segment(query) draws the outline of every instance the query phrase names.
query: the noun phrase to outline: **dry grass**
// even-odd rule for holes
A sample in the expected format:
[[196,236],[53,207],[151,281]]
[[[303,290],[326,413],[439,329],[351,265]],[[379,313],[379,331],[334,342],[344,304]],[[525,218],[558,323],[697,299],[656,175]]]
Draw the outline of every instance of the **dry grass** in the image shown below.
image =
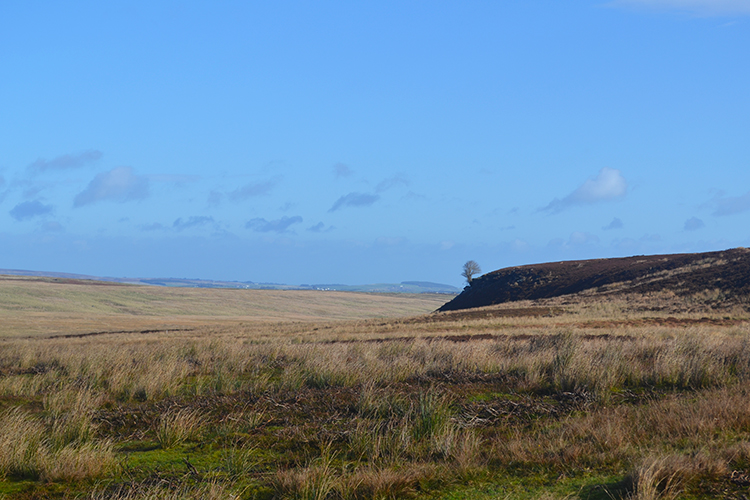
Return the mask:
[[85,334],[96,332],[141,332],[145,330],[172,331],[219,325],[230,327],[249,322],[273,322],[346,320],[372,318],[389,318],[429,313],[448,301],[452,296],[428,294],[399,295],[293,290],[286,291],[270,290],[172,288],[130,285],[57,283],[41,278],[0,276],[0,339],[7,338]]
[[155,425],[155,437],[161,448],[166,449],[173,448],[189,440],[194,441],[200,439],[202,430],[205,426],[203,415],[198,410],[187,408],[173,408],[160,415]]
[[241,495],[232,491],[225,486],[216,482],[209,482],[199,485],[183,485],[173,486],[169,484],[149,485],[140,485],[117,488],[113,490],[95,490],[86,497],[89,500],[239,500]]
[[[488,482],[517,472],[538,471],[546,477],[573,476],[582,470],[623,478],[623,490],[612,497],[673,498],[707,486],[718,491],[750,468],[750,326],[746,310],[689,312],[679,309],[647,310],[648,299],[631,297],[618,302],[519,304],[516,309],[556,307],[554,315],[515,316],[509,305],[487,310],[476,316],[442,315],[384,320],[241,322],[196,326],[195,330],[62,338],[3,339],[0,351],[0,475],[8,480],[79,484],[89,498],[317,498],[403,498],[484,477]],[[97,478],[104,478],[107,488],[92,486]],[[142,461],[128,465],[131,455]]]
[[88,441],[75,440],[61,446],[58,440],[57,429],[54,421],[50,431],[40,422],[32,416],[15,408],[0,415],[0,477],[34,478],[53,481],[57,480],[74,481],[100,477],[114,470],[115,462],[112,443],[108,440]]

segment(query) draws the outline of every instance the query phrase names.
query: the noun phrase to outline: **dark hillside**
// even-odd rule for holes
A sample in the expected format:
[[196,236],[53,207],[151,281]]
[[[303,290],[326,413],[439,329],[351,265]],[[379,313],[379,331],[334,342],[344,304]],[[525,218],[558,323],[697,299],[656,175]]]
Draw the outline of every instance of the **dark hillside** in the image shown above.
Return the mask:
[[438,310],[445,311],[473,308],[521,300],[543,299],[584,292],[588,294],[617,294],[671,291],[678,295],[689,295],[709,290],[720,290],[732,301],[742,301],[750,296],[750,250],[746,248],[737,248],[724,251],[690,254],[659,255],[546,263],[506,268],[491,272],[475,279],[462,293]]

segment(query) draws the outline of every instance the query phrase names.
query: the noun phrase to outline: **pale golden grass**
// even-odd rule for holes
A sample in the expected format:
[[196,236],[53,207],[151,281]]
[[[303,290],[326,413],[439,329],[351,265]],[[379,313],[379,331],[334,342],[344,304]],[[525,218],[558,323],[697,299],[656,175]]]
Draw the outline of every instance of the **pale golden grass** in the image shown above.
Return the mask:
[[50,454],[40,476],[44,480],[59,481],[78,481],[86,479],[98,478],[109,474],[117,465],[113,444],[108,440],[92,442],[68,445]]
[[205,418],[199,411],[188,408],[173,408],[160,415],[155,425],[155,433],[157,441],[163,450],[173,448],[189,440],[193,441],[199,440],[203,430],[206,425]]
[[[276,388],[352,386],[372,382],[384,384],[445,373],[511,374],[521,390],[545,387],[561,390],[587,389],[605,394],[610,389],[645,385],[695,388],[719,386],[750,378],[750,342],[747,323],[727,327],[698,326],[678,329],[654,326],[571,330],[554,325],[526,330],[495,331],[495,339],[455,343],[447,340],[419,338],[384,342],[295,343],[286,337],[290,329],[280,328],[274,339],[237,338],[238,333],[190,339],[174,336],[149,336],[138,341],[127,337],[6,341],[0,354],[0,395],[19,397],[45,396],[75,380],[76,386],[120,400],[155,400],[172,395],[195,395],[248,390],[258,392]],[[280,367],[282,375],[270,377]]]
[[40,476],[44,465],[47,460],[48,451],[43,442],[44,430],[43,426],[24,412],[18,409],[11,409],[0,416],[0,477],[13,476],[27,476],[36,477]]
[[[740,434],[750,429],[750,402],[747,391],[737,388],[723,388],[703,391],[688,400],[684,396],[676,395],[637,406],[625,405],[601,408],[584,415],[567,417],[557,426],[550,428],[540,424],[531,429],[514,427],[497,437],[493,445],[492,458],[504,464],[520,463],[541,464],[573,470],[594,465],[639,463],[652,453],[648,450],[663,450],[678,446],[681,452],[674,452],[666,462],[660,458],[655,462],[649,459],[636,467],[632,473],[637,477],[653,474],[669,465],[678,474],[668,480],[674,489],[678,481],[683,482],[702,474],[719,478],[728,471],[730,462],[748,456],[748,443],[743,441],[727,447],[726,438]],[[658,476],[666,481],[669,477],[660,472]],[[643,478],[644,485],[654,482]],[[683,450],[693,450],[688,454]]]
[[669,499],[677,498],[682,492],[686,484],[700,476],[718,477],[727,476],[729,472],[726,462],[714,456],[709,455],[703,452],[698,452],[690,455],[680,454],[673,454],[658,456],[650,455],[641,459],[637,465],[631,470],[626,479],[630,484],[631,493],[627,496],[630,500],[646,500]]
[[211,480],[197,485],[185,484],[173,486],[169,484],[145,485],[135,485],[123,486],[113,491],[99,489],[92,492],[85,498],[89,500],[239,500],[242,492],[234,492],[226,485]]
[[212,289],[178,288],[108,284],[82,284],[56,283],[34,278],[0,277],[0,338],[35,336],[50,336],[99,332],[137,332],[145,330],[166,331],[220,324],[227,327],[245,322],[260,322],[321,321],[412,316],[433,311],[449,300],[452,296],[429,294],[397,295],[297,290],[280,291],[274,290]]
[[336,488],[340,499],[384,500],[407,497],[413,495],[419,480],[432,475],[434,471],[426,466],[416,466],[395,468],[366,466],[356,469],[353,473],[341,477]]
[[278,471],[273,480],[273,485],[278,494],[283,498],[299,500],[325,500],[334,490],[338,481],[337,471],[333,469],[330,458],[324,456],[305,467]]
[[112,471],[116,464],[112,443],[108,440],[92,441],[72,441],[63,445],[55,441],[56,437],[53,422],[53,430],[50,434],[43,424],[29,414],[14,408],[0,415],[0,477],[12,476],[19,477],[36,478],[47,481],[64,480],[80,480],[100,477]]
[[439,470],[432,464],[408,462],[386,466],[364,465],[351,470],[335,468],[332,454],[325,452],[306,466],[278,471],[273,478],[273,486],[278,497],[299,500],[323,500],[331,498],[343,500],[381,500],[401,498],[413,495],[420,480],[428,479],[437,475]]
[[83,444],[92,441],[96,430],[92,420],[95,411],[98,410],[104,398],[103,394],[94,393],[86,388],[64,387],[57,391],[48,393],[44,396],[43,403],[50,432],[53,449],[60,449],[75,443]]

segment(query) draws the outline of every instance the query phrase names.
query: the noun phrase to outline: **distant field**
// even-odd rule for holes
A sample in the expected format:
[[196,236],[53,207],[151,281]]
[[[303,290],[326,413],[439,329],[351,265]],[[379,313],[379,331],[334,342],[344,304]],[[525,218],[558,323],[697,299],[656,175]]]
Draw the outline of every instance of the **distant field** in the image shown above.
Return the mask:
[[42,335],[50,336],[105,331],[132,331],[194,328],[202,325],[227,324],[245,321],[264,322],[291,321],[352,320],[420,315],[433,311],[449,300],[450,296],[434,294],[397,295],[352,293],[348,292],[170,288],[33,277],[0,276],[0,338]]

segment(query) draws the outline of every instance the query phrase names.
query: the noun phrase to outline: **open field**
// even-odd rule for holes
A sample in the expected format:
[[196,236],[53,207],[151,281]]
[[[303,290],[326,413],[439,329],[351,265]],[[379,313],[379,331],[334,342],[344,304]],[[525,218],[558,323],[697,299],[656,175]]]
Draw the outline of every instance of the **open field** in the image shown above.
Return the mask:
[[12,337],[69,335],[96,332],[140,332],[146,330],[181,330],[192,329],[202,325],[231,325],[249,321],[264,322],[360,319],[404,316],[428,313],[440,307],[451,296],[430,294],[410,295],[363,294],[335,292],[177,288],[127,285],[93,281],[15,276],[0,276],[0,338]]
[[[711,292],[685,298],[667,294],[588,300],[584,297],[518,303],[450,313],[425,314],[440,297],[380,296],[262,291],[176,290],[30,282],[2,283],[3,322],[0,361],[0,498],[143,499],[147,498],[340,499],[401,498],[431,499],[580,498],[591,499],[748,498],[750,481],[750,312],[743,307],[718,308]],[[109,329],[91,329],[86,308]],[[168,330],[146,327],[151,321],[184,326]],[[41,327],[29,312],[46,315]]]

